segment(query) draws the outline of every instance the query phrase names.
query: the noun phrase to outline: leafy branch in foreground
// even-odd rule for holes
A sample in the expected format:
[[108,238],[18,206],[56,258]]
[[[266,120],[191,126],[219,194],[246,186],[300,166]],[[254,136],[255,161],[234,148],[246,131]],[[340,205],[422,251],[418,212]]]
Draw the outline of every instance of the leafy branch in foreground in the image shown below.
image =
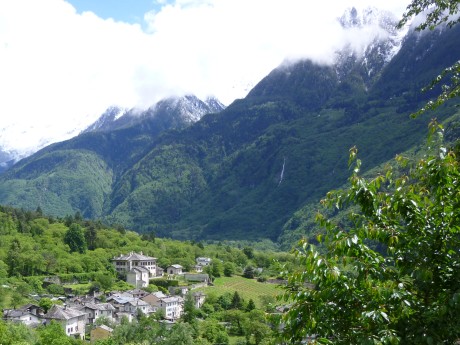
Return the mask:
[[[354,226],[347,231],[318,213],[317,219],[326,229],[326,234],[320,240],[327,249],[323,255],[311,244],[302,242],[296,252],[303,266],[302,270],[288,274],[288,282],[282,298],[289,307],[279,320],[283,323],[282,339],[291,344],[299,343],[308,336],[314,335],[317,343],[326,344],[454,344],[460,337],[460,215],[460,176],[459,163],[456,154],[440,144],[434,153],[408,167],[408,175],[399,176],[391,169],[371,180],[367,180],[359,175],[360,162],[356,157],[356,150],[352,148],[350,156],[355,165],[354,170],[350,178],[351,187],[347,190],[330,192],[322,202],[329,207],[343,209],[351,205],[359,206],[360,211],[351,215]],[[440,125],[431,123],[431,138],[443,133]],[[402,165],[409,163],[400,157],[397,162]],[[430,145],[436,145],[435,140],[431,140]]]
[[419,30],[423,30],[427,28],[433,29],[438,26],[444,23],[451,27],[460,21],[460,17],[454,18],[459,11],[460,1],[458,0],[452,0],[448,1],[444,0],[413,0],[407,7],[407,9],[398,25],[400,28],[407,24],[411,18],[415,17],[421,13],[426,12],[426,17],[425,21],[419,24],[416,29]]
[[[415,30],[422,31],[428,28],[432,30],[441,25],[446,23],[449,28],[460,22],[460,0],[414,0],[407,6],[407,10],[403,15],[403,17],[398,24],[398,28],[401,28],[409,22],[414,17],[422,13],[426,14],[425,20],[416,26]],[[444,103],[448,100],[460,95],[460,60],[451,66],[445,69],[426,87],[422,89],[423,92],[430,90],[444,81],[450,76],[450,80],[445,84],[441,85],[442,91],[435,101],[430,101],[418,111],[410,116],[415,117],[429,110],[433,110]]]
[[434,110],[438,107],[443,104],[450,99],[460,96],[460,60],[453,65],[443,70],[440,75],[439,75],[426,87],[422,89],[423,92],[434,89],[436,86],[447,79],[447,76],[450,76],[450,81],[445,84],[441,84],[442,91],[435,101],[430,101],[423,107],[415,113],[410,116],[415,117],[429,110]]

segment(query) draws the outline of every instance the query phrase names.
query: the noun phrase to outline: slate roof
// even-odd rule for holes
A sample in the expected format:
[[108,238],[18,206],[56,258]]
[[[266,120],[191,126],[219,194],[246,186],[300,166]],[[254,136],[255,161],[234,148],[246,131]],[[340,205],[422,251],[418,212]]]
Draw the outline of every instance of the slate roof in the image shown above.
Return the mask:
[[136,288],[131,290],[125,291],[128,293],[132,294],[134,296],[138,296],[140,295],[145,296],[149,294],[150,293],[141,289]]
[[166,303],[178,302],[179,303],[183,301],[183,298],[176,296],[172,297],[161,298],[160,300]]
[[96,327],[99,328],[103,329],[109,332],[113,332],[113,329],[103,324],[99,326]]
[[33,315],[28,311],[17,309],[10,309],[12,310],[8,310],[4,311],[4,318],[7,319],[13,319],[22,317],[24,315]]
[[97,303],[99,304],[91,303],[86,303],[80,308],[79,309],[81,310],[85,308],[85,307],[93,310],[110,311],[110,310],[115,311],[116,309],[109,303]]
[[121,255],[112,259],[114,261],[136,261],[140,260],[144,261],[146,260],[150,260],[152,261],[158,259],[156,258],[144,255],[141,253],[130,252],[129,254],[125,255],[121,254]]
[[142,306],[149,306],[149,303],[146,302],[141,299],[138,299],[130,301],[128,303],[133,306],[135,307]]
[[85,315],[87,314],[79,310],[67,307],[62,307],[57,305],[53,305],[48,312],[44,317],[48,319],[64,320],[68,320],[74,318],[80,317]]
[[130,272],[137,271],[141,273],[150,273],[150,272],[147,268],[139,266],[137,267],[133,267],[130,271]]

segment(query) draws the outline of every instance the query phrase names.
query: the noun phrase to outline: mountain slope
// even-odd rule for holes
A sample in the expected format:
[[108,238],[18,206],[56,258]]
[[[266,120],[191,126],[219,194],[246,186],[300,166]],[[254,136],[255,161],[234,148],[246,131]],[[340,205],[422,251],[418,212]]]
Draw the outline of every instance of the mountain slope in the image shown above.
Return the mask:
[[[151,134],[155,127],[147,120],[112,131],[87,133],[67,142],[49,147],[18,165],[0,181],[0,204],[7,200],[17,206],[35,208],[39,205],[24,204],[24,194],[36,193],[40,179],[59,173],[59,163],[54,171],[49,171],[34,162],[75,150],[102,160],[97,180],[111,180],[109,192],[105,182],[86,204],[103,205],[96,213],[85,211],[74,203],[71,209],[83,211],[86,217],[100,215],[108,221],[121,224],[138,231],[155,231],[157,235],[191,239],[247,239],[270,238],[276,240],[295,212],[306,204],[317,202],[327,191],[342,185],[350,174],[347,167],[348,149],[355,145],[359,148],[365,171],[420,143],[425,137],[429,114],[412,121],[409,116],[410,112],[417,110],[430,94],[420,94],[420,88],[445,67],[460,58],[460,28],[419,34],[410,32],[396,55],[390,55],[398,42],[388,43],[395,36],[390,34],[368,46],[362,54],[353,50],[351,54],[338,53],[336,64],[328,66],[319,65],[307,60],[280,66],[263,79],[243,100],[238,100],[219,113],[203,116],[200,121],[184,129]],[[447,106],[439,110],[437,117],[441,120],[452,116],[457,109]],[[77,190],[74,197],[83,199],[92,193]],[[77,168],[74,181],[84,172]],[[61,162],[65,168],[70,157]]]
[[[179,99],[170,99],[160,102],[160,106],[154,107],[138,115],[141,119],[135,118],[132,126],[122,126],[118,129],[105,131],[94,125],[87,131],[71,140],[53,144],[41,150],[35,154],[19,162],[0,178],[0,203],[19,207],[32,208],[39,206],[48,214],[62,216],[78,211],[87,218],[104,217],[104,206],[110,196],[113,182],[144,155],[149,151],[155,139],[163,132],[167,130],[185,128],[195,119],[200,117],[208,110],[221,109],[221,103],[213,99],[209,106],[192,95]],[[99,124],[105,121],[105,126],[110,126],[110,119],[117,110],[112,108],[102,115]],[[164,104],[175,104],[175,107],[166,108]],[[198,111],[192,119],[193,110]],[[205,108],[199,108],[203,103]]]
[[[258,84],[244,100],[236,102],[221,113],[211,118],[206,117],[180,135],[169,135],[156,145],[154,149],[116,184],[109,213],[112,221],[127,221],[127,225],[143,231],[154,230],[161,235],[170,235],[186,238],[194,235],[200,238],[249,238],[268,237],[276,239],[282,226],[296,209],[307,202],[315,202],[327,191],[344,183],[348,175],[347,167],[348,149],[357,144],[366,167],[372,167],[417,144],[425,137],[427,117],[414,120],[409,119],[409,111],[415,111],[427,95],[418,96],[417,102],[406,103],[407,94],[419,94],[419,86],[427,82],[420,73],[406,74],[395,89],[388,88],[378,80],[388,80],[387,74],[400,74],[416,62],[423,65],[410,46],[400,50],[397,61],[405,61],[404,66],[397,63],[389,65],[379,73],[380,77],[366,91],[366,84],[358,73],[362,60],[357,60],[346,77],[339,80],[335,68],[316,65],[308,61],[278,68]],[[441,59],[446,53],[443,43],[432,46],[432,35],[414,36],[421,48],[428,50],[430,69],[438,71],[449,62]],[[189,179],[185,181],[180,173],[183,163],[189,168]],[[440,119],[453,113],[453,109],[446,109],[439,113]],[[460,56],[459,48],[453,53],[448,44],[449,54]],[[151,214],[157,215],[147,224],[144,220]],[[453,31],[449,37],[459,43]]]

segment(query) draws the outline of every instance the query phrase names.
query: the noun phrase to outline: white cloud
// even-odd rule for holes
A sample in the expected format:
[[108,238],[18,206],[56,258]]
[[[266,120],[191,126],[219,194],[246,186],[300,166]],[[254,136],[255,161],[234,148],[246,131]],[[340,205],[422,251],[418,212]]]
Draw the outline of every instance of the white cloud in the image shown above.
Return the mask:
[[[73,130],[91,122],[109,106],[115,104],[127,107],[138,106],[147,107],[159,99],[173,94],[193,92],[199,96],[214,94],[227,104],[237,97],[244,97],[249,88],[256,83],[287,57],[295,58],[307,56],[319,62],[329,62],[333,50],[348,39],[341,30],[336,20],[349,5],[364,6],[370,5],[395,11],[399,16],[403,9],[398,0],[351,1],[337,0],[325,2],[298,0],[176,0],[174,4],[168,4],[163,0],[155,1],[163,6],[160,11],[147,13],[144,19],[149,23],[146,33],[137,25],[101,19],[91,12],[77,14],[74,8],[63,0],[1,0],[0,8],[0,145],[23,150],[71,135]],[[26,138],[21,133],[33,126]]]

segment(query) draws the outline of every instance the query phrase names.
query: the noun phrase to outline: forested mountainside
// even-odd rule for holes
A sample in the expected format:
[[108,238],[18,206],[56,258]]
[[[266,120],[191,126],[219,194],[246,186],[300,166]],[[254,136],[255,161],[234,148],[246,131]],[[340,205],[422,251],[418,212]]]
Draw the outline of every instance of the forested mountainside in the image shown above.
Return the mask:
[[421,107],[432,94],[419,91],[445,67],[449,66],[460,57],[460,28],[442,29],[419,33],[409,32],[397,54],[385,61],[387,45],[372,45],[363,56],[350,54],[330,66],[316,64],[307,60],[279,66],[258,84],[245,99],[238,100],[221,112],[204,116],[200,121],[185,129],[161,132],[150,120],[112,131],[87,133],[66,142],[50,146],[18,164],[0,178],[0,203],[33,209],[39,206],[47,213],[61,216],[79,211],[87,218],[99,217],[140,232],[154,232],[159,236],[193,239],[252,239],[269,238],[275,240],[284,232],[296,227],[290,220],[299,208],[315,204],[328,191],[344,184],[349,173],[347,165],[348,151],[353,146],[358,147],[364,170],[368,170],[423,142],[426,136],[428,120],[433,116],[443,121],[456,116],[457,107],[447,105],[436,112],[412,120],[409,115]]

